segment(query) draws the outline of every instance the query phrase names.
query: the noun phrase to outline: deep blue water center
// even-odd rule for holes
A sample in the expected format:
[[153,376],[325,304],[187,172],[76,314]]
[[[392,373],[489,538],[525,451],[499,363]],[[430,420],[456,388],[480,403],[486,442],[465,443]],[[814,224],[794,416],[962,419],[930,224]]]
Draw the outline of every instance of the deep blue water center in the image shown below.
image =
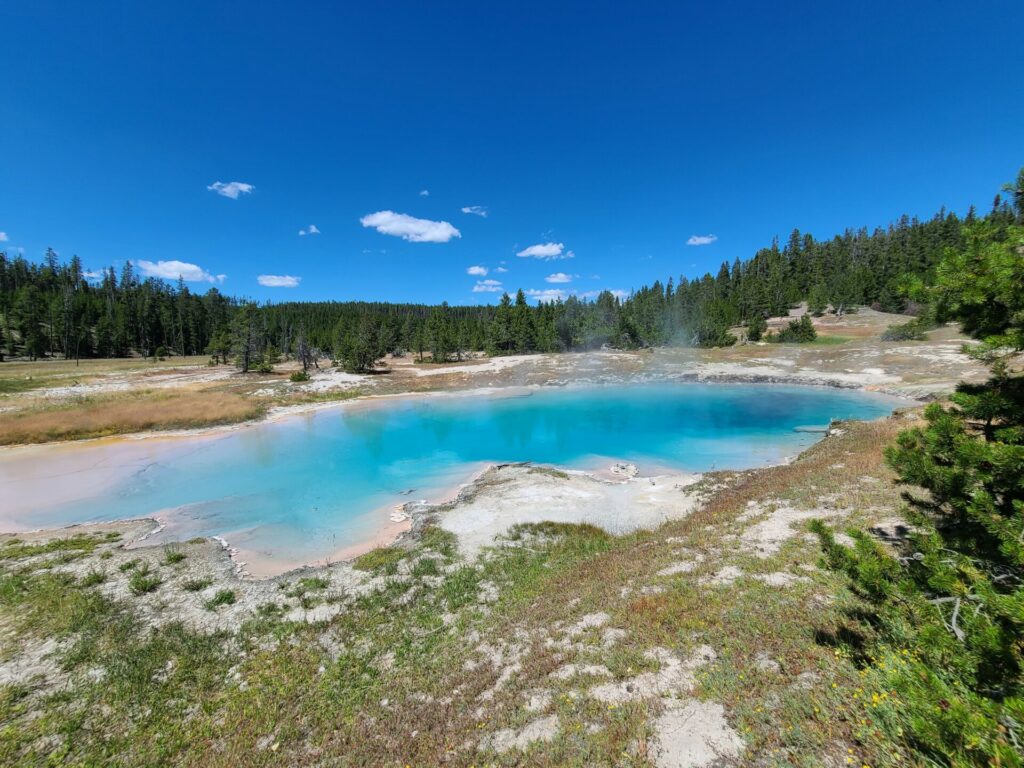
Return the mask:
[[873,419],[890,413],[899,402],[895,398],[856,391],[813,387],[676,383],[621,386],[552,388],[505,395],[452,395],[349,405],[247,428],[214,439],[138,442],[141,450],[155,451],[153,461],[100,494],[41,512],[35,526],[147,516],[175,509],[168,533],[176,536],[219,535],[251,552],[284,562],[311,561],[368,538],[386,517],[378,511],[406,500],[427,497],[466,479],[478,462],[532,461],[570,467],[607,466],[612,459],[634,462],[646,473],[667,469],[690,471],[761,466],[794,455],[822,436],[798,427],[823,427],[833,419]]

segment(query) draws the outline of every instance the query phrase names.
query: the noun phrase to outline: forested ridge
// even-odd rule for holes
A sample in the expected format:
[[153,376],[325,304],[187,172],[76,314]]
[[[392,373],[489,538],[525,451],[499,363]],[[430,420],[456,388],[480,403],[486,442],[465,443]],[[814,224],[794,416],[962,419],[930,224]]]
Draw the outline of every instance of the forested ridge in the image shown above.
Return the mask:
[[943,209],[927,221],[904,216],[886,228],[849,230],[826,241],[794,230],[783,244],[776,241],[744,261],[724,262],[716,273],[692,280],[681,277],[639,288],[625,299],[604,291],[593,300],[569,298],[530,306],[521,290],[514,298],[504,294],[498,306],[438,306],[376,302],[290,302],[260,306],[224,295],[215,287],[199,295],[183,283],[140,277],[129,260],[118,272],[112,267],[88,278],[77,255],[64,263],[49,249],[40,264],[0,251],[0,353],[10,357],[106,357],[213,354],[218,360],[241,359],[243,368],[278,354],[296,356],[307,350],[337,359],[351,369],[365,368],[387,353],[411,352],[437,360],[461,357],[464,352],[482,350],[495,354],[584,350],[607,345],[624,348],[665,345],[718,346],[736,342],[729,329],[742,325],[760,326],[765,317],[783,315],[793,305],[806,300],[812,312],[843,311],[865,305],[893,312],[913,311],[913,287],[932,283],[936,266],[946,251],[963,249],[965,224],[984,223],[1007,227],[1022,215],[1024,170],[1009,190],[1012,203],[997,196],[989,213],[979,217],[973,207],[962,217]]

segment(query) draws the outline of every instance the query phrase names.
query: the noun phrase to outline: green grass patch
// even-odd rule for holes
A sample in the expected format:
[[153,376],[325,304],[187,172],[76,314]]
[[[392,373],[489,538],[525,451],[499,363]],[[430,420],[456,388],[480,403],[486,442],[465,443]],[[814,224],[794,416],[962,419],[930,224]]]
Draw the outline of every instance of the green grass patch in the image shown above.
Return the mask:
[[378,548],[364,554],[355,559],[352,564],[355,569],[364,571],[392,573],[396,572],[398,563],[409,555],[408,550],[393,546]]
[[44,387],[51,384],[51,380],[45,378],[27,377],[20,377],[16,378],[0,378],[0,395],[15,394],[21,393]]
[[93,569],[85,576],[80,581],[81,586],[86,587],[95,586],[104,583],[107,579],[107,574],[101,570]]
[[180,563],[186,559],[186,554],[180,547],[173,545],[169,545],[164,548],[164,562],[168,565],[172,565]]
[[208,578],[193,578],[182,583],[182,589],[191,592],[198,592],[203,590],[212,585],[212,579]]
[[230,605],[235,603],[237,598],[235,592],[229,589],[222,589],[217,592],[214,597],[207,601],[204,605],[207,610],[215,610],[219,607],[225,605]]
[[436,525],[428,525],[422,531],[419,538],[419,546],[424,549],[432,551],[449,560],[457,556],[457,537],[452,533]]
[[156,572],[152,572],[148,564],[144,564],[135,570],[129,580],[129,587],[133,594],[140,595],[150,593],[156,590],[163,581]]
[[516,541],[520,540],[531,535],[552,538],[561,538],[566,537],[582,541],[601,542],[606,542],[612,537],[600,527],[589,524],[566,523],[547,521],[538,523],[518,524],[511,527],[508,533],[508,539]]
[[29,544],[17,539],[10,539],[0,550],[0,560],[13,560],[26,558],[49,553],[66,553],[73,552],[87,554],[92,552],[106,541],[105,537],[81,534],[70,537],[54,539],[38,544]]
[[436,558],[428,557],[421,557],[415,564],[412,569],[412,575],[416,577],[431,576],[436,576],[440,574],[440,567],[439,562]]
[[808,343],[809,346],[831,346],[844,344],[852,340],[852,337],[839,335],[825,335],[819,334],[814,340]]

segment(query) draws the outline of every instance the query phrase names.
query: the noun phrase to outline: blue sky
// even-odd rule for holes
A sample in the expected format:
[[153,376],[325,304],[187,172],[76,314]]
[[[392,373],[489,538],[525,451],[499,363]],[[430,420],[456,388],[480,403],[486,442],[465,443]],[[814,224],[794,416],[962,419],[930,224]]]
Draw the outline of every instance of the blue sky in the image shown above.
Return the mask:
[[217,283],[225,292],[263,300],[362,299],[464,303],[497,301],[500,288],[589,293],[604,288],[626,291],[667,275],[698,275],[799,229],[826,237],[850,226],[885,224],[902,213],[927,216],[943,205],[962,212],[973,201],[986,210],[995,192],[1024,162],[1024,4],[1017,2],[587,3],[52,3],[0,4],[0,233],[0,247],[37,260],[48,245],[94,269],[131,259],[151,274],[185,272],[196,291]]

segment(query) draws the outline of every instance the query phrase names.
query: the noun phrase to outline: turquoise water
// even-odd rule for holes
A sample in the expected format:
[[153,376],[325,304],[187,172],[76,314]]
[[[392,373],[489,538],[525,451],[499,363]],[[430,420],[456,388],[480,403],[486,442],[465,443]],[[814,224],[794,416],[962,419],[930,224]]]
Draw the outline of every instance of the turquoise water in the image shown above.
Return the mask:
[[689,471],[760,466],[795,454],[821,437],[817,433],[794,431],[799,426],[826,426],[831,419],[871,419],[890,413],[898,402],[892,397],[838,389],[768,385],[728,385],[688,383],[549,389],[511,397],[462,395],[402,399],[350,405],[243,429],[214,439],[136,441],[147,459],[111,488],[32,514],[33,527],[145,516],[162,512],[173,521],[168,536],[219,535],[263,558],[292,563],[312,561],[371,536],[388,517],[379,511],[406,500],[427,497],[466,479],[479,462],[530,461],[572,467],[608,466],[612,458],[635,462],[643,472],[668,468]]

